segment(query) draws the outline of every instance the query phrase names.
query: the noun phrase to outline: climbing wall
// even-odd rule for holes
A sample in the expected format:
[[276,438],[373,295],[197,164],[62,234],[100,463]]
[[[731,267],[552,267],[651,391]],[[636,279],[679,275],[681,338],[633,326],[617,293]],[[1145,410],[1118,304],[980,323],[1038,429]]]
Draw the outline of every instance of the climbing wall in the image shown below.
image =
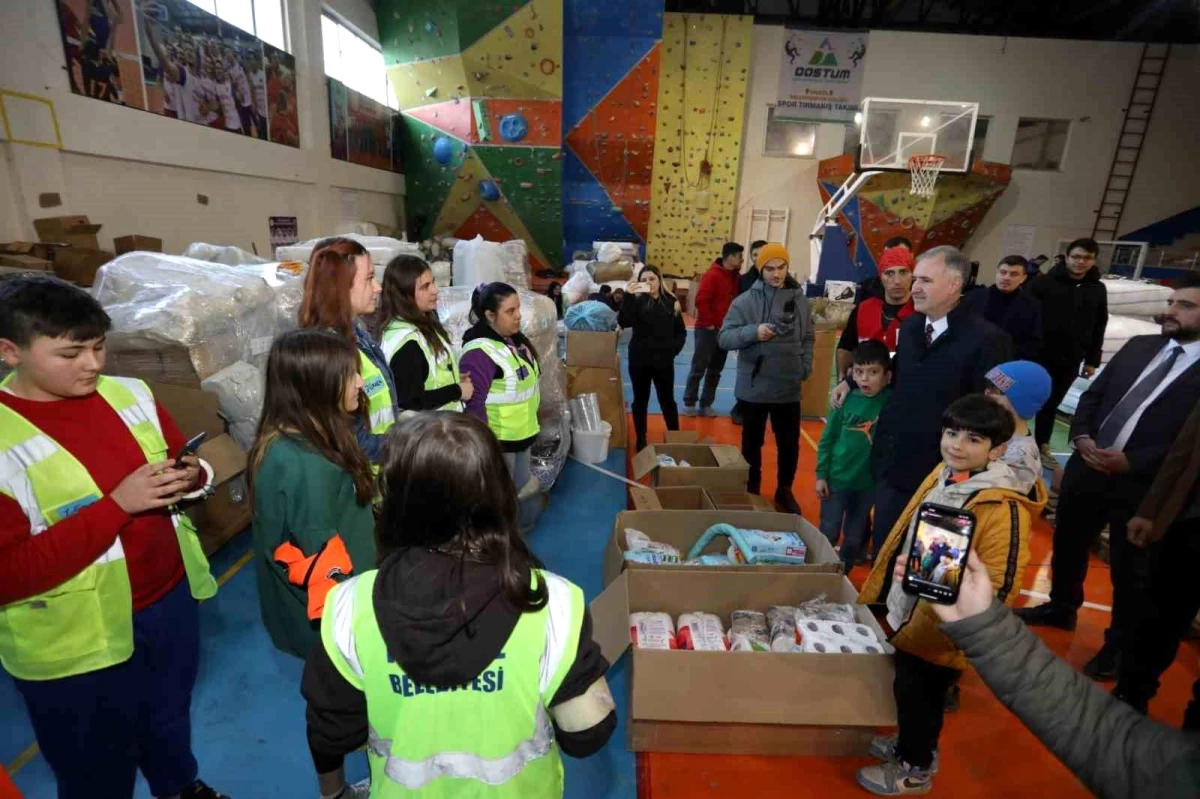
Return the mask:
[[691,275],[708,267],[733,232],[753,23],[752,17],[666,13],[659,62],[655,146],[653,161],[646,261],[674,274]]
[[[962,249],[987,212],[1007,187],[1011,179],[1011,169],[1008,165],[976,160],[968,174],[943,174],[938,178],[935,196],[927,199],[910,194],[911,178],[907,173],[885,173],[871,178],[845,207],[838,220],[848,239],[855,271],[853,275],[822,275],[827,279],[860,279],[876,274],[876,257],[882,253],[884,242],[893,236],[904,236],[911,240],[917,253],[941,245],[950,245]],[[826,203],[854,169],[854,156],[844,155],[820,161],[817,186]]]
[[435,234],[469,237],[479,234],[496,242],[516,238],[526,240],[534,269],[562,266],[562,0],[379,0],[375,5],[386,65],[401,108],[405,126],[406,204],[410,232],[421,239]]
[[588,0],[564,0],[563,133],[566,145],[563,172],[563,226],[567,253],[591,249],[593,240],[631,241],[643,248],[648,237],[659,84],[660,41],[663,27],[662,0],[623,0],[617,5]]

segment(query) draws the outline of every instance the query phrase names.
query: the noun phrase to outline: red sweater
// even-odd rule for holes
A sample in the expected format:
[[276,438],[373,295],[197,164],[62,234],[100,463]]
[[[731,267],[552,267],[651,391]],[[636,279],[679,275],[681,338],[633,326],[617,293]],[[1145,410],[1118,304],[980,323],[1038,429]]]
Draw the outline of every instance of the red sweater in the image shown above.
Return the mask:
[[[87,469],[104,497],[35,536],[30,533],[29,521],[16,501],[0,494],[0,606],[49,590],[76,575],[104,553],[120,536],[131,582],[134,611],[150,606],[175,587],[184,576],[183,563],[170,517],[164,510],[129,516],[109,495],[130,472],[147,463],[143,452],[118,415],[97,392],[83,398],[44,402],[26,400],[0,391],[0,401],[17,412],[66,449]],[[159,406],[157,410],[169,452],[177,452],[186,441],[169,415]]]
[[730,306],[738,294],[739,274],[726,269],[715,261],[701,278],[696,296],[696,313],[695,328],[700,329],[719,329]]

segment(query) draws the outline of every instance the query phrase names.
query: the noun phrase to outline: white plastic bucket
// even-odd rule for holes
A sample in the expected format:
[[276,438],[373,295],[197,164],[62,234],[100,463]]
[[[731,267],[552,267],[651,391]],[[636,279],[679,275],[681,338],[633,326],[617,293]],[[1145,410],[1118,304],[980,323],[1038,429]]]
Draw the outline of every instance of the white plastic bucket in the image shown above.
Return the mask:
[[600,430],[591,432],[572,428],[572,455],[577,459],[586,463],[600,463],[606,460],[608,454],[611,431],[611,424],[605,421],[600,421]]

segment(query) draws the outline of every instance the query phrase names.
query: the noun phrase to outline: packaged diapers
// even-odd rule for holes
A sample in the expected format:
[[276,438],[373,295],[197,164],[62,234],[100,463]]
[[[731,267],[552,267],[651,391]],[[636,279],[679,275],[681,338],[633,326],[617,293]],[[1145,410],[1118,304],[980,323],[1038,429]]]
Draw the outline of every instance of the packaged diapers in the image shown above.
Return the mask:
[[623,558],[628,562],[633,562],[647,564],[676,564],[682,561],[681,553],[678,549],[670,545],[653,541],[645,534],[633,528],[625,528],[626,551]]

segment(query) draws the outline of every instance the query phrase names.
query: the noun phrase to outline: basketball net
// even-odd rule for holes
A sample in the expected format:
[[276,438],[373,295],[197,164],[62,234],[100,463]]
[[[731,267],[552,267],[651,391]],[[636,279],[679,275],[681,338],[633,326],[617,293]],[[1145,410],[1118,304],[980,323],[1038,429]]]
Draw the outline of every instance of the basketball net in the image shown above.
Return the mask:
[[941,168],[946,160],[944,156],[932,154],[911,155],[908,162],[912,180],[910,194],[926,198],[934,197],[935,192],[935,184]]

